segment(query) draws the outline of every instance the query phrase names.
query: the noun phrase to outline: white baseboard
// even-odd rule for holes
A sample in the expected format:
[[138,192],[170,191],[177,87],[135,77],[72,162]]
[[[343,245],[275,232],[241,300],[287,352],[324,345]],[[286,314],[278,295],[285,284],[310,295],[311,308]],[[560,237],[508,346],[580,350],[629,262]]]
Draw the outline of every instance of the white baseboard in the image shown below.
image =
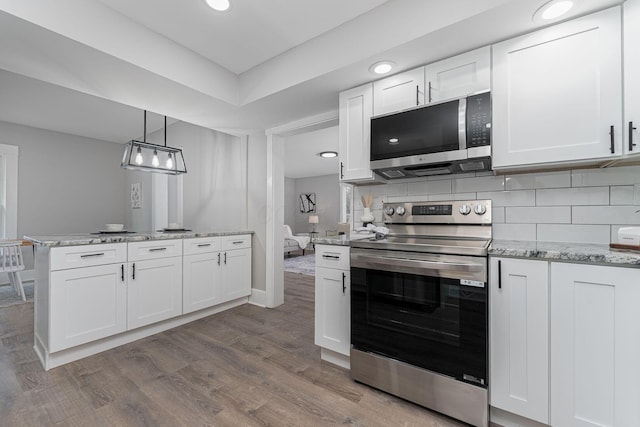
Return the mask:
[[252,289],[252,292],[249,298],[249,302],[250,304],[258,306],[264,308],[266,307],[266,302],[267,298],[266,291],[256,289]]

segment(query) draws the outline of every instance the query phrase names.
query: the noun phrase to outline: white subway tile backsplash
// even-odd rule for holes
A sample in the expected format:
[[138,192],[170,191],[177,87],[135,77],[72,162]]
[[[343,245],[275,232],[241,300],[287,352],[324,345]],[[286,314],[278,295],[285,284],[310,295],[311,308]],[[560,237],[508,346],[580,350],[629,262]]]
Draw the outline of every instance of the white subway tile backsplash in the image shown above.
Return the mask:
[[567,206],[562,206],[558,207],[506,207],[506,223],[553,223],[558,224],[567,223],[571,223],[571,207]]
[[537,241],[562,242],[587,243],[608,244],[610,237],[610,225],[585,225],[563,224],[537,224]]
[[435,175],[426,177],[427,181],[436,181],[446,179],[451,179],[453,178],[458,179],[473,178],[477,175],[473,172],[468,172],[470,173],[464,173],[453,175],[447,174],[439,175]]
[[540,189],[536,190],[536,206],[564,206],[587,205],[605,205],[609,204],[609,187],[590,187],[588,188],[547,189]]
[[633,204],[636,205],[640,205],[640,184],[634,184],[634,197]]
[[444,194],[432,195],[428,196],[427,201],[433,201],[466,200],[476,200],[476,193],[456,193],[452,194]]
[[501,223],[505,223],[505,208],[503,207],[496,207],[492,208],[492,223],[494,224]]
[[440,180],[438,181],[430,181],[411,183],[408,184],[408,195],[419,195],[440,194],[444,194],[451,193],[452,187],[451,180]]
[[533,174],[521,174],[509,175],[505,177],[505,189],[510,190],[537,189],[548,188],[562,188],[571,186],[571,176],[570,171],[564,171],[560,172],[537,173]]
[[621,167],[598,169],[585,169],[572,171],[572,186],[575,187],[619,185],[627,185],[636,183],[640,183],[640,166],[628,166],[626,167]]
[[574,206],[572,209],[572,224],[617,224],[640,225],[640,213],[636,213],[637,206]]
[[610,186],[610,205],[632,205],[634,201],[634,188],[633,184],[628,186]]
[[462,178],[457,178],[452,180],[452,193],[458,193],[488,191],[504,190],[504,176],[482,176],[484,177]]
[[504,240],[513,240],[536,241],[536,224],[493,224],[493,239]]
[[536,201],[535,190],[521,190],[517,191],[505,191],[483,192],[478,192],[477,195],[478,199],[491,199],[494,207],[507,206],[534,206]]

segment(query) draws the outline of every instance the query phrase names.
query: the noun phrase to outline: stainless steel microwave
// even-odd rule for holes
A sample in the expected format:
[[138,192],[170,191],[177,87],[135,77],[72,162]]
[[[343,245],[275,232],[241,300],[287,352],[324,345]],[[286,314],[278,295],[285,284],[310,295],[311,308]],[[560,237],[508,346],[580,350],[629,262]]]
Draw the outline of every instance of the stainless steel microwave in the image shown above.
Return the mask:
[[401,112],[373,117],[371,121],[371,137],[370,166],[372,170],[386,179],[395,179],[491,170],[491,95],[489,91],[462,98],[440,102],[410,109]]

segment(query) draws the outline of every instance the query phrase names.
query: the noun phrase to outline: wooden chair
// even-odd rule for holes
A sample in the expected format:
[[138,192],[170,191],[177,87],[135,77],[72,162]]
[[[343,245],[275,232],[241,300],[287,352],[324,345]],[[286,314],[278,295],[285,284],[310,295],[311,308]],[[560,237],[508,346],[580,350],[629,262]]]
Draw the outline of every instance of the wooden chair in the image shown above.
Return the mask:
[[0,243],[0,272],[4,272],[8,274],[9,280],[18,294],[26,302],[26,297],[19,271],[24,270],[24,263],[21,248],[22,241],[17,241],[15,242],[4,242]]

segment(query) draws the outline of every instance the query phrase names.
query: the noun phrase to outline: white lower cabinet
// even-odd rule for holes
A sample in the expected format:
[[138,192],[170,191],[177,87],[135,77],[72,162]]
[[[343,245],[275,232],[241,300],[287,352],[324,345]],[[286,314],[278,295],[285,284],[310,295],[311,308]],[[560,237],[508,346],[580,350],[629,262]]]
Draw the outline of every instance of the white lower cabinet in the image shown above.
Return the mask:
[[220,302],[227,302],[238,298],[245,297],[251,294],[251,248],[225,250],[222,254],[222,266],[220,280]]
[[[350,353],[350,286],[349,247],[325,245],[316,245],[315,307],[315,344],[323,348],[322,358],[348,368],[348,357]],[[340,356],[337,358],[324,352],[325,349],[335,353]]]
[[177,316],[182,314],[182,257],[164,258],[140,261],[129,263],[129,270],[127,316],[127,328],[131,329],[147,325]]
[[490,405],[545,424],[549,423],[549,271],[548,261],[542,261],[502,258],[490,258],[490,308],[489,312],[490,332]]
[[49,322],[49,351],[54,352],[96,340],[125,331],[127,326],[127,302],[126,267],[124,263],[61,270],[51,272],[50,283],[50,302],[51,306]]
[[551,263],[551,426],[640,426],[640,311],[637,306],[640,299],[640,269],[633,268]]
[[198,254],[183,257],[183,313],[188,313],[212,306],[221,301],[220,276],[221,266],[221,252]]

